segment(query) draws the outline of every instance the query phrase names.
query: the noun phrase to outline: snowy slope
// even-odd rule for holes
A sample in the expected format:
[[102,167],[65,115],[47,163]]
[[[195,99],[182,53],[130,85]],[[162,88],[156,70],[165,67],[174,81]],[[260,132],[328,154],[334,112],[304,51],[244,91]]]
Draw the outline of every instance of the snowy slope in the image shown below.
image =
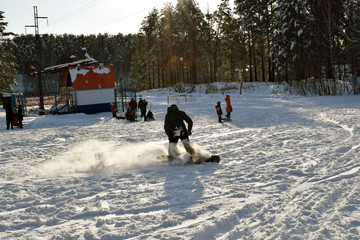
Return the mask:
[[24,129],[5,130],[5,110],[0,110],[0,219],[0,239],[237,239],[360,239],[360,136],[359,127],[360,117],[359,96],[323,97],[304,97],[284,95],[277,86],[264,86],[258,89],[248,89],[240,96],[238,90],[230,91],[233,108],[232,122],[217,123],[214,104],[220,100],[225,111],[224,94],[196,94],[196,102],[178,103],[179,108],[187,112],[194,122],[193,134],[190,138],[198,150],[221,155],[221,162],[187,166],[171,166],[156,159],[167,152],[167,140],[163,128],[163,122],[167,108],[167,96],[169,92],[158,90],[139,93],[149,101],[157,121],[129,123],[123,120],[111,119],[111,112],[92,115],[79,114],[55,116],[29,116],[24,119]]

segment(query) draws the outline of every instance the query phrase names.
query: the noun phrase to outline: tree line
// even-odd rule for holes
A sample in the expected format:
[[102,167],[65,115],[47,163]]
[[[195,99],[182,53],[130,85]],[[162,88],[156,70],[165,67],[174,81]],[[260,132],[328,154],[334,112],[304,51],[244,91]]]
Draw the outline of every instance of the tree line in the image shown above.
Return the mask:
[[[263,0],[259,1],[237,0],[222,0],[215,12],[202,12],[195,0],[178,0],[175,6],[167,2],[162,9],[153,9],[143,20],[138,34],[125,35],[121,34],[115,35],[106,34],[90,35],[41,35],[41,57],[39,61],[42,67],[55,65],[66,62],[69,54],[86,46],[90,56],[105,64],[113,64],[117,80],[129,78],[131,85],[140,90],[172,86],[181,83],[195,84],[222,81],[234,82],[239,81],[301,82],[305,81],[310,82],[322,81],[327,83],[323,88],[322,94],[336,94],[336,82],[347,76],[353,76],[352,84],[354,89],[358,88],[357,78],[360,73],[359,55],[360,51],[360,3],[356,0]],[[22,35],[12,38],[17,47],[13,51],[20,72],[24,74],[24,66],[37,57],[35,35]]]
[[194,0],[178,1],[176,6],[167,5],[159,11],[155,9],[144,19],[138,36],[140,45],[136,49],[133,60],[133,67],[137,69],[131,73],[132,79],[141,89],[164,87],[182,82],[194,84],[218,81],[269,81],[273,82],[288,81],[329,81],[322,92],[326,94],[336,94],[336,81],[348,75],[353,76],[353,86],[358,89],[357,78],[359,74],[360,32],[360,4],[357,0],[264,0],[260,1],[234,0],[231,7],[229,0],[223,0],[214,13],[202,13]]

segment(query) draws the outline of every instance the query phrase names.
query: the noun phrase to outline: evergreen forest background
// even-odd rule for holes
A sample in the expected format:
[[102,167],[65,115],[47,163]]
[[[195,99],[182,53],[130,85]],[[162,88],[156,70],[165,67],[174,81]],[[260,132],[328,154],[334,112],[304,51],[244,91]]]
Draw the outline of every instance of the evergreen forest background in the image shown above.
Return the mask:
[[[117,81],[141,90],[174,86],[181,84],[194,84],[218,82],[244,82],[261,81],[266,82],[321,83],[322,87],[318,94],[334,95],[338,93],[337,82],[351,76],[352,88],[357,95],[359,86],[357,79],[360,73],[360,3],[356,0],[261,0],[255,1],[235,0],[230,4],[229,0],[223,0],[215,12],[202,12],[195,0],[178,0],[176,5],[167,4],[161,9],[153,9],[142,22],[138,34],[122,35],[124,34],[73,35],[69,34],[55,35],[42,34],[40,38],[41,50],[41,59],[38,59],[38,52],[35,35],[30,34],[14,36],[10,39],[3,33],[0,51],[11,51],[13,57],[11,61],[16,73],[25,75],[25,66],[32,61],[38,61],[43,68],[67,62],[70,53],[79,52],[84,46],[91,57],[104,64],[113,64]],[[45,95],[58,91],[65,73],[56,73],[45,77]],[[32,89],[36,89],[37,79],[24,76],[23,83],[30,95]],[[2,24],[1,32],[5,33],[6,24]]]

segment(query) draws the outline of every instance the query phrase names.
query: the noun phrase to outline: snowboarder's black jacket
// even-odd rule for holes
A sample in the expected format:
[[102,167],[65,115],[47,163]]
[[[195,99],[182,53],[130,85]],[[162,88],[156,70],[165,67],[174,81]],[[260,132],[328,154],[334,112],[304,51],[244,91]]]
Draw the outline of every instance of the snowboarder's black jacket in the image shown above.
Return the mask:
[[[164,127],[166,134],[170,137],[177,128],[181,128],[186,131],[191,131],[192,129],[193,123],[190,117],[184,112],[180,110],[179,110],[177,106],[173,104],[168,108],[166,117],[165,118],[165,122]],[[186,121],[188,125],[187,129],[183,121]]]

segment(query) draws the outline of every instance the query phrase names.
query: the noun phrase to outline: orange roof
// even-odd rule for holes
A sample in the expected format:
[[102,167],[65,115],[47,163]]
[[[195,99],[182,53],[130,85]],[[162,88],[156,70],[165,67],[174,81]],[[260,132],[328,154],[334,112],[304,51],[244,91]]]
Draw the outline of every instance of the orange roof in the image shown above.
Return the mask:
[[98,66],[81,66],[79,70],[77,67],[69,67],[68,69],[67,76],[68,80],[71,80],[74,90],[97,89],[104,88],[114,88],[116,82],[114,74],[112,65],[106,65],[102,67]]

